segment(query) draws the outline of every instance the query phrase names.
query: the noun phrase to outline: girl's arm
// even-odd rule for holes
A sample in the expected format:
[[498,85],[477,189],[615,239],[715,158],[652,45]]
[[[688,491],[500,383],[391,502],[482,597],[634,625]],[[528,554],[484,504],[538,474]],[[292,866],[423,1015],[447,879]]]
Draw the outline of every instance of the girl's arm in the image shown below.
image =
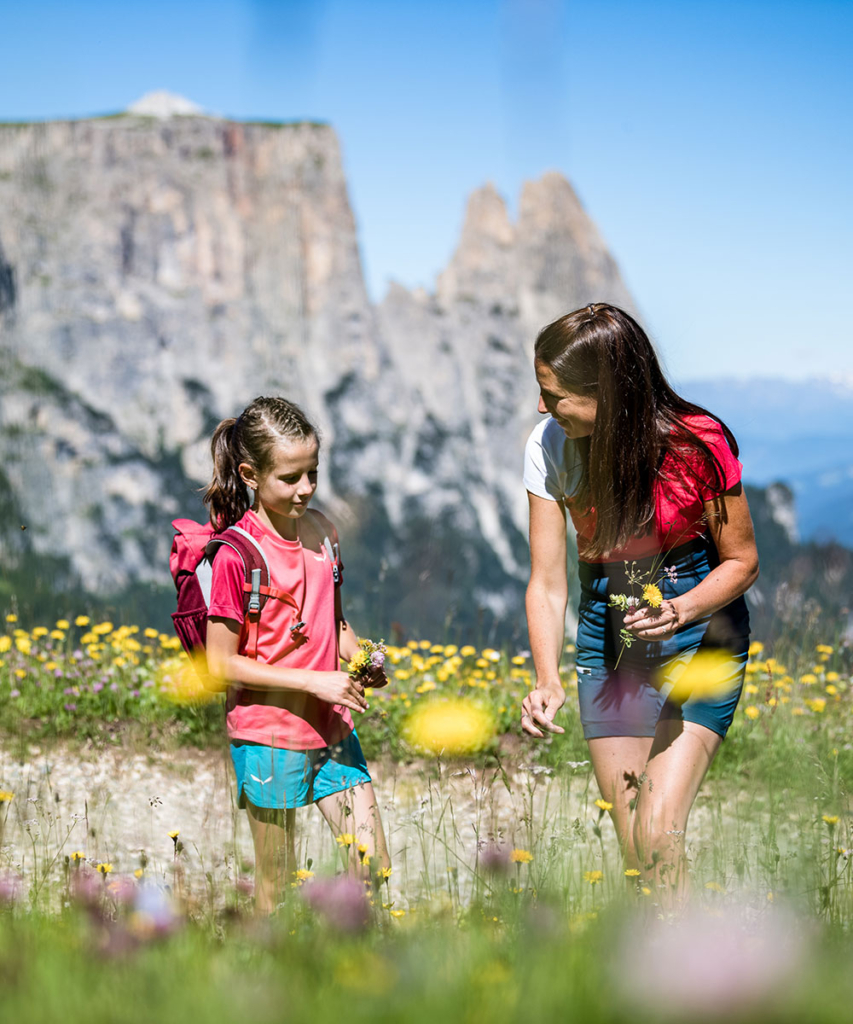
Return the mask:
[[361,686],[342,671],[318,671],[266,664],[239,654],[240,622],[226,618],[214,617],[208,620],[206,649],[209,673],[227,687],[228,683],[239,683],[256,690],[285,691],[309,693],[328,703],[342,705],[361,713],[369,707]]
[[718,498],[705,504],[709,528],[721,562],[697,586],[671,601],[664,601],[659,609],[641,608],[625,616],[625,626],[639,638],[653,641],[666,639],[680,627],[714,613],[745,593],[759,576],[759,563],[753,527],[746,496],[740,483]]
[[526,595],[526,609],[530,644],[537,679],[535,689],[523,700],[521,725],[528,734],[542,738],[543,731],[562,733],[563,729],[553,723],[554,716],[565,701],[565,693],[559,677],[559,665],[562,654],[568,587],[566,564],[566,513],[562,503],[542,498],[529,492],[531,573]]

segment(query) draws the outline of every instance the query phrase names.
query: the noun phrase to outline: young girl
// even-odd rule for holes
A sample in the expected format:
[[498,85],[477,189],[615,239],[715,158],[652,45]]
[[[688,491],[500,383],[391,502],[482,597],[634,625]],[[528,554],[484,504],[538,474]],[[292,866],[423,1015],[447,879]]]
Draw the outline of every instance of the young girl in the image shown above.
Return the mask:
[[[566,698],[559,675],[567,594],[566,510],[577,533],[581,590],[577,653],[580,716],[599,787],[617,828],[628,868],[640,869],[670,907],[687,894],[684,832],[698,790],[730,724],[741,692],[749,642],[749,621],[743,595],[758,576],[757,551],[733,435],[719,420],[677,395],[666,381],[647,335],[627,313],[607,304],[593,304],[563,317],[542,330],[535,345],[535,370],[540,388],[539,412],[551,415],[533,431],[526,448],[524,479],[530,506],[531,575],[527,596],[528,627],[537,676],[536,689],[523,700],[522,728],[533,736],[564,731],[553,720]],[[713,692],[683,685],[710,661],[714,664]],[[633,587],[644,581],[649,607],[624,602]]]
[[[296,868],[294,836],[295,808],[316,803],[335,834],[355,837],[347,846],[351,871],[391,867],[371,780],[353,724],[352,711],[362,715],[368,706],[363,686],[340,669],[340,658],[348,660],[358,651],[357,638],[343,617],[329,548],[337,549],[337,534],[330,520],[308,507],[318,484],[319,434],[297,406],[280,398],[257,398],[237,418],[221,421],[212,438],[213,478],[204,498],[217,531],[235,525],[259,542],[270,568],[270,586],[283,596],[268,598],[262,610],[249,658],[243,608],[244,568],[238,553],[223,546],[214,558],[206,646],[210,672],[227,683],[227,726],[241,807],[247,809],[255,850],[256,902],[259,912],[273,912],[279,892],[291,881]],[[378,687],[387,682],[379,669],[369,683]]]

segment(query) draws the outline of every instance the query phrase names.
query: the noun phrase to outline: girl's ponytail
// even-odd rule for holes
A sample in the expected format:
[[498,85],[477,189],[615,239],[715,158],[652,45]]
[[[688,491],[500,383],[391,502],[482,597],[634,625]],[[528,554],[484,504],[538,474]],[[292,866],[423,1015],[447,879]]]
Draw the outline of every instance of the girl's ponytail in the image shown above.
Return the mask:
[[266,473],[273,464],[273,455],[276,445],[286,442],[319,441],[318,432],[298,406],[281,398],[258,397],[238,417],[225,419],[217,427],[210,442],[213,462],[213,477],[202,498],[209,509],[211,524],[219,532],[237,523],[250,507],[248,490],[239,473],[239,465],[244,464],[252,466],[258,474]]
[[250,507],[247,488],[239,473],[238,467],[244,459],[240,458],[240,452],[235,449],[235,430],[237,422],[236,418],[229,418],[220,422],[213,435],[211,442],[211,452],[213,463],[213,477],[202,499],[209,509],[211,523],[218,532],[235,524]]

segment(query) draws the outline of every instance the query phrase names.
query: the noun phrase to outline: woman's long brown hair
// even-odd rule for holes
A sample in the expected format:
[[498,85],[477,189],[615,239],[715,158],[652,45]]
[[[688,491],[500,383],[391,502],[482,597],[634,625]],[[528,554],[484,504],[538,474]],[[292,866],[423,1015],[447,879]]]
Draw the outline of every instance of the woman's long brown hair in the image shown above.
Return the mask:
[[202,498],[209,508],[210,520],[216,530],[221,531],[236,523],[250,507],[247,487],[239,474],[239,466],[244,463],[252,466],[259,475],[267,473],[272,466],[274,449],[279,444],[291,441],[307,441],[318,438],[318,432],[298,406],[282,398],[258,397],[239,416],[221,421],[215,430],[211,442],[211,452],[213,460],[213,477]]
[[596,525],[593,538],[581,555],[598,559],[626,545],[631,538],[648,532],[654,516],[654,484],[668,453],[692,476],[721,494],[725,486],[725,473],[711,447],[685,424],[684,417],[694,415],[709,416],[720,424],[734,455],[739,454],[735,438],[727,426],[702,407],[681,398],[668,383],[648,336],[628,313],[612,305],[597,302],[559,318],[540,332],[535,343],[535,360],[549,367],[564,391],[598,399],[596,421],[587,444],[581,444],[585,468],[573,497],[583,508],[596,510]]

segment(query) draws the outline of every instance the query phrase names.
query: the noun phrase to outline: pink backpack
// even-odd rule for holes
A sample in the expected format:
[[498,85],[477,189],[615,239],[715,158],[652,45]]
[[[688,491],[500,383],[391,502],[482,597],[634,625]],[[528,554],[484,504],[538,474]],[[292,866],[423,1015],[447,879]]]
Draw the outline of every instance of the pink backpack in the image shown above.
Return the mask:
[[[172,524],[176,532],[170,556],[170,569],[177,591],[177,611],[171,615],[175,630],[186,652],[195,658],[204,658],[208,612],[211,593],[213,559],[221,546],[229,547],[241,557],[244,569],[244,614],[248,637],[246,655],[257,659],[257,634],[261,612],[268,599],[278,599],[290,604],[298,614],[298,605],[290,594],[272,586],[269,565],[260,544],[249,532],[236,525],[217,533],[210,523],[202,524],[186,519],[176,519]],[[331,560],[336,591],[341,585],[341,569],[338,543],[332,542],[322,528],[320,515],[310,509],[308,521],[321,532],[323,544]],[[296,632],[305,624],[298,621],[290,630]]]

